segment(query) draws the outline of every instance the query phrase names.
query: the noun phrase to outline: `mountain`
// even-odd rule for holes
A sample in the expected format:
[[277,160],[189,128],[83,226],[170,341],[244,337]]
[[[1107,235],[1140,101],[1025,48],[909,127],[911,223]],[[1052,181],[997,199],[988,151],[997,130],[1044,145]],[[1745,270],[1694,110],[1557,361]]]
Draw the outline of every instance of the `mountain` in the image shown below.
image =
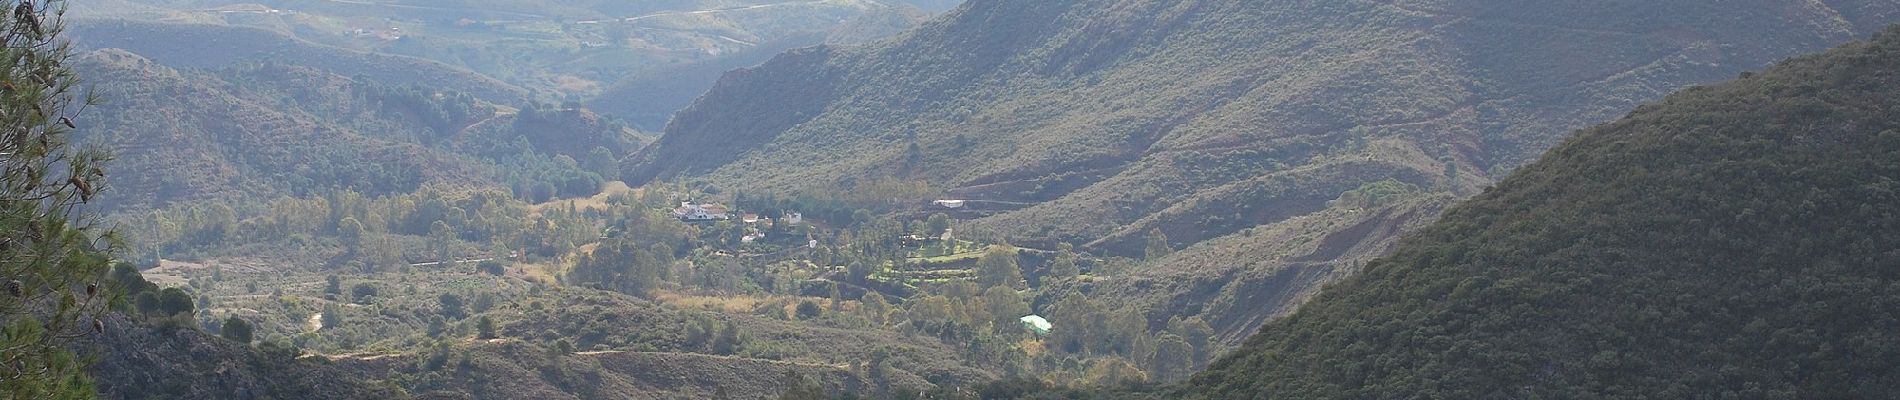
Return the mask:
[[[166,30],[170,35],[112,35],[113,42],[99,46],[124,48],[169,63],[174,56],[206,60],[280,58],[346,50],[344,56],[386,58],[385,65],[398,66],[426,59],[458,71],[438,78],[477,75],[531,92],[535,100],[553,102],[580,101],[602,95],[604,91],[630,79],[673,72],[683,64],[753,66],[764,58],[733,64],[750,53],[825,43],[846,43],[883,38],[917,25],[927,13],[904,3],[879,0],[776,0],[736,2],[712,0],[625,1],[569,0],[534,2],[515,0],[448,0],[413,2],[319,1],[257,3],[241,0],[115,0],[109,7],[81,8],[76,15],[89,20],[134,22],[142,29]],[[695,82],[699,90],[685,94],[632,92],[615,96],[673,96],[666,101],[682,106],[710,86],[719,71],[708,74],[682,74],[677,77]],[[335,60],[306,59],[283,61],[329,68]],[[447,87],[419,79],[392,83]],[[641,110],[665,115],[677,111],[678,107],[661,110]],[[207,41],[220,45],[176,48]],[[483,96],[512,106],[519,101]],[[654,130],[666,121],[663,116],[651,124]]]
[[[998,204],[958,231],[989,232],[1033,248],[1068,242],[1102,255],[1141,257],[1151,232],[1162,233],[1177,251],[1114,279],[1076,283],[1079,289],[1150,311],[1151,323],[1173,315],[1205,314],[1227,340],[1237,340],[1330,281],[1390,247],[1393,235],[1432,220],[1449,200],[1471,195],[1558,142],[1560,133],[1584,127],[1684,86],[1723,79],[1784,57],[1857,38],[1900,18],[1900,5],[1885,1],[1610,2],[1461,0],[1457,1],[1317,1],[1269,2],[1116,0],[1037,2],[977,0],[893,40],[860,47],[824,46],[788,52],[758,67],[728,73],[712,90],[674,118],[658,142],[627,161],[625,175],[634,180],[698,181],[723,190],[753,193],[859,192],[884,180],[925,181],[938,197]],[[926,212],[927,199],[888,195],[907,209]]]
[[831,30],[792,35],[762,42],[751,48],[723,55],[719,57],[632,73],[605,89],[586,103],[589,107],[624,119],[635,126],[656,131],[663,128],[673,114],[686,107],[712,87],[725,71],[758,65],[785,51],[824,44],[859,44],[893,36],[922,22],[926,15],[911,9],[894,7],[869,12]]
[[[340,187],[377,195],[408,193],[425,184],[513,186],[516,194],[527,195],[535,181],[570,182],[588,175],[576,165],[561,165],[555,157],[586,160],[595,147],[607,149],[610,157],[630,153],[641,145],[641,136],[582,110],[520,109],[493,104],[462,92],[384,85],[365,78],[350,78],[314,68],[273,63],[240,65],[220,70],[175,69],[123,50],[111,49],[83,53],[73,64],[105,102],[77,115],[80,140],[101,145],[117,155],[110,184],[115,187],[96,204],[105,208],[138,209],[197,199],[267,199],[286,195],[309,196]],[[592,192],[603,179],[597,175],[570,192]]]
[[1900,254],[1890,244],[1900,240],[1900,218],[1889,207],[1900,195],[1900,38],[1899,26],[1866,41],[1786,62],[1728,83],[1686,89],[1610,123],[1581,131],[1541,158],[1445,213],[1441,220],[1403,239],[1390,255],[1367,264],[1362,273],[1333,285],[1290,317],[1267,325],[1241,348],[1195,378],[1178,395],[1193,398],[1686,398],[1704,396],[1751,398],[1888,398],[1900,374],[1900,349],[1886,339],[1900,324]]
[[501,104],[515,106],[526,104],[532,98],[528,90],[462,69],[419,58],[369,53],[319,44],[287,36],[268,30],[215,24],[150,22],[131,20],[75,19],[67,36],[82,48],[99,49],[115,48],[125,50],[174,68],[219,69],[250,63],[275,62],[322,69],[344,76],[364,76],[389,85],[418,85],[467,93]]

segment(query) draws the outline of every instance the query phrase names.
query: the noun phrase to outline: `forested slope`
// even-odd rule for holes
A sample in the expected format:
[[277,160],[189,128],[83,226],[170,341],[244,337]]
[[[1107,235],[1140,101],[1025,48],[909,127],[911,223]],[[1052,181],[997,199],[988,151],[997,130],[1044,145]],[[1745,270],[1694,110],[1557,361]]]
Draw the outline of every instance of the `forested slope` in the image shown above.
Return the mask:
[[[111,192],[101,199],[102,206],[140,208],[198,199],[266,199],[286,195],[310,196],[341,188],[376,195],[408,193],[427,183],[458,186],[501,185],[526,198],[592,194],[614,171],[614,160],[637,149],[644,139],[627,129],[580,110],[507,107],[464,93],[411,86],[393,86],[307,67],[271,63],[238,65],[218,70],[175,69],[125,51],[110,49],[83,54],[74,64],[104,101],[75,118],[81,140],[102,144],[117,154]],[[607,165],[592,173],[580,164],[591,159],[595,165]]]
[[1485,192],[1445,212],[1442,220],[1404,239],[1391,255],[1373,262],[1359,275],[1332,286],[1292,316],[1267,325],[1241,349],[1193,379],[1181,394],[1196,398],[1688,398],[1702,396],[1749,398],[1888,398],[1900,373],[1900,348],[1887,339],[1900,325],[1900,252],[1900,216],[1892,208],[1900,194],[1900,27],[1865,42],[1794,60],[1732,82],[1686,90],[1607,125],[1587,129]]

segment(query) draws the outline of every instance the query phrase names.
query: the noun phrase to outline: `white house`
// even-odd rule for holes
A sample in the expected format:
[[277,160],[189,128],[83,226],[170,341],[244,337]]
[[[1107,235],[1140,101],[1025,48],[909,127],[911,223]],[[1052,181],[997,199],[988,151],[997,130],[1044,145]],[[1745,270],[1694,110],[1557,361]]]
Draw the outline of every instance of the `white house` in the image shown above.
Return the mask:
[[674,212],[677,217],[683,221],[708,221],[727,220],[731,218],[726,207],[715,204],[695,204],[691,202],[682,202],[680,207],[676,208]]

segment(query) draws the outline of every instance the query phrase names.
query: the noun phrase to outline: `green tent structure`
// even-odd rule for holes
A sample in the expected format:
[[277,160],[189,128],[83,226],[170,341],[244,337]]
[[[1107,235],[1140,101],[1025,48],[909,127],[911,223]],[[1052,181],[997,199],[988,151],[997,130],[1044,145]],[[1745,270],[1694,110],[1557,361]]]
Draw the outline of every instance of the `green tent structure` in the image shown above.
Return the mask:
[[1029,315],[1020,318],[1024,328],[1040,336],[1048,336],[1053,325],[1040,315]]

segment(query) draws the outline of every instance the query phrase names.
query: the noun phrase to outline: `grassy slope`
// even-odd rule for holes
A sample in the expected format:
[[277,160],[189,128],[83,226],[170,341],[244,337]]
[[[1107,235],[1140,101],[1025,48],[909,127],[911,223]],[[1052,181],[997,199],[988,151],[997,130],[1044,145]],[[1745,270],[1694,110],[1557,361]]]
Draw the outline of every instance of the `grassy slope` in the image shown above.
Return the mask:
[[1900,238],[1900,219],[1885,207],[1900,199],[1900,128],[1894,117],[1900,104],[1900,28],[1871,42],[1854,44],[1817,56],[1799,58],[1731,83],[1691,89],[1637,110],[1618,122],[1588,129],[1485,193],[1446,212],[1442,220],[1404,240],[1392,255],[1370,264],[1363,274],[1343,281],[1285,320],[1268,325],[1243,348],[1191,381],[1186,393],[1197,398],[1593,397],[1604,398],[1687,397],[1696,394],[1751,398],[1869,398],[1886,396],[1900,371],[1890,333],[1900,325],[1900,269],[1890,245]]

